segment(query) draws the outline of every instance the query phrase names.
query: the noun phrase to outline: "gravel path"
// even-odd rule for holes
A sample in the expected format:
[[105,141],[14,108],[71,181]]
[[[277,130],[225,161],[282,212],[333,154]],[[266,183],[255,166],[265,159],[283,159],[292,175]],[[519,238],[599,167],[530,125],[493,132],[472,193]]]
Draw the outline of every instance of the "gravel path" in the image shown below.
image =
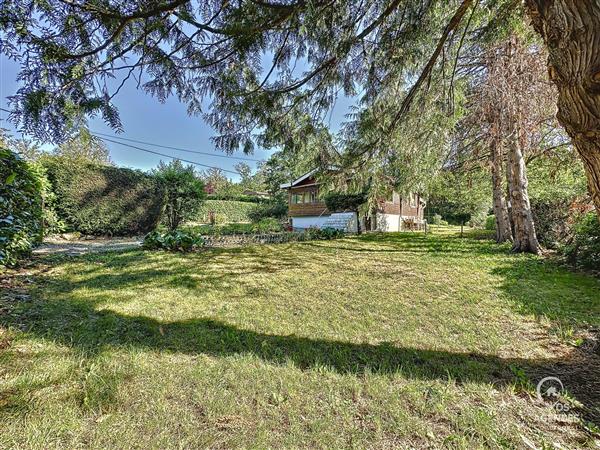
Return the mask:
[[76,255],[126,249],[139,247],[142,241],[143,237],[119,238],[96,238],[72,240],[63,239],[58,237],[53,237],[47,239],[39,246],[33,250],[33,254],[39,256],[59,254],[68,255]]

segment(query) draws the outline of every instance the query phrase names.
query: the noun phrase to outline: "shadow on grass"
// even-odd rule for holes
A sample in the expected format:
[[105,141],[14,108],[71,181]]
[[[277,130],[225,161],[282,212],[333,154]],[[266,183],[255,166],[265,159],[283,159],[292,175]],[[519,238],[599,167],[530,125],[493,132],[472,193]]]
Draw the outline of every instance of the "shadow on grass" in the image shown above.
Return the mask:
[[[291,364],[301,370],[327,368],[341,374],[400,374],[413,379],[454,379],[460,382],[490,383],[504,385],[514,382],[514,369],[523,369],[534,383],[547,376],[558,376],[573,396],[583,404],[585,418],[600,426],[600,349],[586,352],[575,349],[554,359],[518,359],[478,353],[465,353],[402,347],[392,343],[364,344],[290,335],[273,335],[240,328],[234,325],[208,318],[169,322],[142,316],[129,316],[98,308],[107,299],[97,295],[93,300],[42,300],[34,298],[26,302],[13,302],[9,307],[11,313],[0,316],[0,326],[18,328],[37,337],[50,340],[79,351],[87,357],[94,357],[107,348],[136,348],[167,352],[218,356],[251,355],[273,364]],[[53,295],[81,287],[95,289],[99,287],[112,290],[134,286],[144,288],[152,279],[152,286],[183,286],[192,289],[223,289],[223,283],[237,280],[238,276],[256,273],[267,273],[301,267],[304,255],[313,262],[330,259],[310,250],[317,246],[355,250],[365,243],[382,242],[373,251],[383,250],[404,251],[406,247],[437,253],[441,247],[452,253],[478,244],[469,242],[454,243],[451,239],[421,237],[400,234],[388,236],[371,235],[332,243],[302,243],[296,253],[260,247],[213,250],[206,254],[170,255],[167,266],[160,255],[135,251],[109,255],[90,255],[80,259],[92,264],[80,273],[88,276],[81,282],[52,287]],[[491,271],[503,279],[500,287],[524,312],[547,316],[554,320],[598,325],[600,296],[595,299],[590,295],[598,280],[564,271],[539,259],[515,257],[497,265]],[[219,260],[235,257],[239,259],[239,268],[219,269]],[[484,244],[481,253],[505,253],[504,249]],[[115,270],[113,274],[97,274],[94,265]],[[197,273],[189,273],[191,268],[198,267]],[[204,267],[209,260],[212,267]]]
[[16,327],[39,338],[46,339],[77,350],[86,358],[92,358],[109,348],[134,348],[194,355],[201,354],[215,356],[250,355],[273,364],[291,364],[301,370],[327,368],[341,374],[401,374],[405,377],[414,379],[441,380],[453,379],[460,383],[468,382],[487,383],[501,386],[515,382],[515,369],[524,370],[534,383],[549,375],[560,377],[571,394],[584,405],[582,415],[600,426],[600,380],[597,376],[600,360],[597,354],[582,352],[574,349],[571,355],[558,359],[532,359],[503,358],[489,354],[453,352],[402,347],[385,342],[374,345],[304,337],[293,335],[273,335],[240,328],[217,320],[205,318],[168,322],[142,316],[127,316],[108,310],[97,310],[89,302],[32,300],[15,306],[10,314],[0,317],[0,325],[4,327]]
[[[301,267],[306,264],[320,264],[327,258],[316,255],[309,259],[298,253],[291,254],[280,249],[275,250],[265,246],[250,246],[237,248],[216,248],[200,252],[185,254],[179,253],[145,252],[141,250],[130,250],[90,254],[79,256],[52,255],[39,260],[40,264],[46,264],[57,267],[66,262],[81,262],[86,264],[77,270],[78,281],[65,280],[53,286],[53,293],[68,293],[80,288],[104,290],[113,294],[115,290],[131,287],[148,288],[181,288],[211,290],[218,290],[228,293],[232,282],[243,286],[253,275],[269,275],[282,271]],[[235,265],[231,264],[231,259],[236,261]]]
[[494,241],[473,239],[466,236],[462,238],[458,235],[449,234],[440,236],[430,234],[426,235],[421,232],[404,232],[400,233],[370,233],[361,235],[349,240],[341,240],[334,243],[318,241],[306,242],[301,245],[334,250],[341,250],[359,253],[425,253],[431,256],[438,256],[442,258],[455,257],[470,257],[480,255],[505,255],[509,253],[509,247],[504,245],[497,245]]

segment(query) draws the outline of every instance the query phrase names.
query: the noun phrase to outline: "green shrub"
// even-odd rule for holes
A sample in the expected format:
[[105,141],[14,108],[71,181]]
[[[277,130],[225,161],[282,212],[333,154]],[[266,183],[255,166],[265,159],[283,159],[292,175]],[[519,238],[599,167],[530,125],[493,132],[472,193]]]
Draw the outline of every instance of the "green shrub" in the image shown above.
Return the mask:
[[164,190],[155,178],[137,170],[107,166],[68,163],[60,158],[49,158],[44,161],[56,198],[56,213],[73,230],[92,235],[135,235],[145,233],[154,229],[160,220],[165,200]]
[[487,218],[488,216],[487,211],[478,211],[470,215],[470,217],[468,221],[469,226],[473,227],[474,228],[484,228],[486,224]]
[[288,205],[286,200],[282,197],[278,197],[262,203],[255,206],[248,214],[249,219],[253,222],[258,222],[263,219],[268,218],[283,219],[287,217],[288,211]]
[[432,218],[432,224],[435,225],[440,225],[442,220],[442,216],[438,214],[434,214]]
[[201,205],[194,220],[201,223],[223,223],[250,222],[250,212],[259,205],[255,203],[247,202],[224,200],[215,200],[207,199]]
[[344,236],[344,231],[338,229],[327,227],[324,228],[310,227],[305,232],[311,240],[330,240],[340,238]]
[[572,242],[564,247],[563,252],[570,263],[579,268],[590,270],[600,270],[600,220],[595,212],[591,212],[581,217],[576,223],[574,227],[574,234]]
[[352,211],[356,212],[360,206],[364,204],[367,200],[367,196],[365,193],[353,194],[333,193],[329,193],[324,199],[326,205],[328,210],[334,212]]
[[568,238],[570,231],[568,225],[570,221],[572,211],[569,209],[573,199],[569,198],[546,198],[540,199],[530,198],[531,208],[534,220],[537,238],[542,245],[548,248],[556,248]]
[[204,245],[204,240],[198,235],[188,232],[179,230],[175,230],[164,233],[157,231],[153,231],[146,235],[143,242],[143,248],[150,250],[163,250],[185,252],[189,252],[198,249]]
[[235,201],[251,203],[261,203],[267,201],[266,199],[259,197],[242,194],[210,194],[208,197],[209,200],[216,200]]
[[253,224],[253,230],[258,233],[272,233],[279,232],[283,231],[283,227],[280,221],[274,218],[264,218],[259,221]]
[[485,222],[485,229],[488,230],[495,230],[496,228],[496,222],[495,215],[492,214],[487,216]]
[[184,166],[180,160],[174,160],[169,163],[160,162],[158,168],[154,172],[156,178],[161,183],[165,193],[165,199],[164,221],[170,231],[176,230],[184,221],[191,220],[197,213],[205,196],[204,187],[204,183],[196,177],[193,165]]
[[29,254],[33,245],[39,242],[42,236],[42,200],[43,174],[33,166],[8,149],[0,148],[0,265],[11,266],[16,264],[18,259]]

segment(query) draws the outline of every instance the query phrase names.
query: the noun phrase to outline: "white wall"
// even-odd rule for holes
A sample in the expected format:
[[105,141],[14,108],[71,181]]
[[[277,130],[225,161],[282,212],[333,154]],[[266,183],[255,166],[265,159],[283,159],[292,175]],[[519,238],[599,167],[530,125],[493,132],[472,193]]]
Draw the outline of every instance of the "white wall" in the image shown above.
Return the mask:
[[330,219],[336,219],[347,222],[347,231],[355,234],[358,230],[358,222],[357,213],[353,212],[348,212],[346,213],[336,213],[331,215],[299,217],[291,217],[293,228],[299,230],[313,227],[322,228],[331,224],[325,223]]
[[401,231],[401,216],[396,214],[389,214],[377,213],[376,216],[377,230],[384,232],[396,232]]
[[324,223],[328,218],[328,215],[321,216],[315,216],[295,217],[291,217],[292,221],[292,225],[294,229],[298,229],[300,230],[312,227],[316,227],[320,228],[323,227]]
[[359,232],[358,231],[358,215],[356,212],[346,213],[351,215],[350,221],[348,224],[348,232],[355,233]]

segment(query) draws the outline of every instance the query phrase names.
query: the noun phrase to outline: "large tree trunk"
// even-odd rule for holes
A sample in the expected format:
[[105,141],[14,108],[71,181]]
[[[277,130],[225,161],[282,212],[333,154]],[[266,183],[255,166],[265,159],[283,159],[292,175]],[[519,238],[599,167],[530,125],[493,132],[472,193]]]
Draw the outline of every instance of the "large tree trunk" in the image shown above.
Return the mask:
[[528,13],[536,30],[542,35],[550,56],[548,62],[550,77],[559,89],[558,107],[558,119],[572,139],[583,161],[588,180],[589,190],[600,218],[600,0],[526,0]]
[[528,181],[526,173],[526,169],[522,151],[521,138],[518,134],[510,139],[508,152],[507,169],[507,177],[511,206],[511,216],[513,220],[514,228],[514,238],[512,252],[525,252],[539,254],[541,251],[537,238],[528,193]]
[[496,242],[501,243],[513,240],[512,232],[507,203],[505,196],[505,192],[503,178],[503,165],[504,159],[502,149],[497,143],[492,143],[491,161],[491,165],[493,193],[493,210],[496,222]]

